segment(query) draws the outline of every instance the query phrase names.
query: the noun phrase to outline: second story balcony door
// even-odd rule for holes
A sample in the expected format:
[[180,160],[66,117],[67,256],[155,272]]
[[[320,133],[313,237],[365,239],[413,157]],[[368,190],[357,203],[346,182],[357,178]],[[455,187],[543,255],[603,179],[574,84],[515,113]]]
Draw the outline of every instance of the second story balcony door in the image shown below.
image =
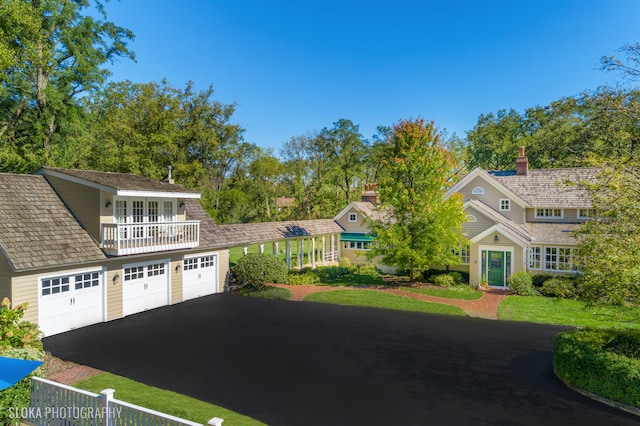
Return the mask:
[[[141,199],[121,199],[115,201],[115,208],[114,210],[115,222],[119,224],[131,224],[132,226],[120,228],[120,238],[129,239],[142,239],[155,236],[160,232],[164,232],[171,233],[171,226],[166,224],[175,221],[175,204],[173,200]],[[160,222],[165,223],[161,227],[169,229],[161,229]],[[149,225],[155,223],[160,224],[157,226]]]

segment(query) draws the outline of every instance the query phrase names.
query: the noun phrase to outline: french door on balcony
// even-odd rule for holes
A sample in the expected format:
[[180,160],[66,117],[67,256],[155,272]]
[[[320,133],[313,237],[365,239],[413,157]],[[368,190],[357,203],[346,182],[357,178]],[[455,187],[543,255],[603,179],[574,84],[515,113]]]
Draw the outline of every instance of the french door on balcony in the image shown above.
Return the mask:
[[164,222],[175,222],[175,200],[166,200],[147,198],[121,198],[115,200],[114,217],[116,223],[121,224],[131,224],[131,226],[120,227],[119,233],[119,237],[125,239],[143,239],[157,236],[160,232],[171,231],[166,225],[150,226],[149,224]]

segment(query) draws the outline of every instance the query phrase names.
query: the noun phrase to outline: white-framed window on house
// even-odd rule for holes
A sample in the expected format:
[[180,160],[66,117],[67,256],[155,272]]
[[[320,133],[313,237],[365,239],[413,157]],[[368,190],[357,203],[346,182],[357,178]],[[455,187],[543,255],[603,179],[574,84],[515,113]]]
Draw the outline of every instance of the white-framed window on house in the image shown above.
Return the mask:
[[473,215],[470,214],[466,216],[466,220],[467,222],[471,222],[473,223],[477,222],[477,218]]
[[356,222],[357,220],[357,214],[355,213],[349,213],[348,217],[348,221],[351,222]]
[[596,209],[593,209],[587,208],[585,209],[578,209],[578,218],[581,219],[589,219],[597,217],[597,213]]
[[535,217],[538,218],[543,218],[562,219],[563,217],[563,209],[559,208],[536,208],[535,213]]
[[466,245],[460,248],[459,255],[461,263],[462,264],[470,264],[470,245]]
[[344,248],[352,249],[356,250],[369,250],[370,248],[370,242],[359,242],[352,241],[350,242],[345,242],[345,244]]
[[576,249],[573,247],[559,247],[547,246],[545,249],[545,256],[544,269],[552,271],[575,271],[577,270],[574,263],[574,258],[576,254]]
[[510,211],[510,199],[501,199],[499,200],[500,204],[500,211]]
[[474,187],[471,193],[474,195],[483,195],[485,193],[483,188],[481,187]]
[[542,247],[537,247],[533,246],[535,247],[529,247],[529,269],[538,269],[538,270],[542,268]]

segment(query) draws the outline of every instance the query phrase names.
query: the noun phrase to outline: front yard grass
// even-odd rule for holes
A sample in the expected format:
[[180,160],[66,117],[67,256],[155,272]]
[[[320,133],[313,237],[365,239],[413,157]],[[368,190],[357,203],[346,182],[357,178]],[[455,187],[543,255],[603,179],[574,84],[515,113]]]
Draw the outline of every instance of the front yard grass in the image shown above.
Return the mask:
[[498,319],[503,320],[524,321],[538,323],[584,327],[636,328],[640,328],[640,311],[636,308],[617,306],[585,308],[585,304],[579,301],[568,299],[557,300],[553,298],[538,296],[509,296],[498,306]]
[[224,419],[224,425],[239,425],[244,426],[265,424],[251,418],[221,407],[180,394],[146,385],[127,378],[108,373],[103,373],[89,379],[74,383],[72,386],[96,393],[108,388],[116,389],[114,398],[144,407],[185,419],[204,424],[212,418],[217,417]]
[[404,287],[400,287],[401,290],[420,294],[450,299],[467,300],[476,300],[482,298],[482,292],[472,289],[470,286],[464,285],[446,288],[424,288]]
[[435,303],[426,302],[402,296],[371,290],[336,290],[309,294],[304,300],[313,302],[330,303],[342,305],[370,307],[390,309],[415,312],[440,314],[466,316],[465,312],[460,308],[453,306]]

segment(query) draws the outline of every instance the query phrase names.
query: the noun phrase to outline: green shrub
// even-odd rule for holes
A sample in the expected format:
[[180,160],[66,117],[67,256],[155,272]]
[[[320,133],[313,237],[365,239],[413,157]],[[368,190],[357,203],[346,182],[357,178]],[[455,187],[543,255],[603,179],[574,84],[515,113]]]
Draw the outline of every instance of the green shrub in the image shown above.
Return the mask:
[[558,299],[571,298],[575,296],[576,292],[576,288],[573,280],[566,278],[559,277],[557,278],[553,278],[546,280],[540,289],[540,293],[545,296],[550,297],[554,297]]
[[533,274],[532,277],[532,283],[535,288],[539,288],[548,280],[553,278],[557,278],[557,275],[545,274]]
[[264,288],[266,283],[287,283],[287,268],[285,262],[272,254],[264,253],[250,253],[240,258],[235,267],[235,279],[238,284],[242,286],[250,286],[257,290]]
[[285,288],[281,288],[269,286],[265,286],[261,289],[256,289],[252,286],[245,286],[238,290],[238,293],[247,296],[271,300],[287,300],[292,297],[292,292]]
[[38,349],[42,349],[42,344],[40,341],[40,332],[36,324],[22,320],[25,311],[28,307],[27,303],[22,304],[11,308],[11,301],[5,296],[0,305],[0,351],[9,348],[28,348],[33,347]]
[[439,274],[441,275],[436,275],[433,279],[433,283],[438,286],[443,287],[450,287],[455,285],[455,282],[454,277],[449,274]]
[[422,272],[423,280],[427,281],[432,282],[435,277],[439,275],[448,274],[453,275],[456,283],[465,283],[465,284],[469,283],[469,273],[461,271],[450,271],[434,269],[430,269]]
[[339,259],[339,266],[344,267],[349,267],[351,266],[351,262],[349,258],[345,257],[343,257]]
[[356,267],[351,266],[347,267],[343,266],[325,266],[317,269],[318,274],[321,282],[326,283],[341,276],[350,274],[356,272]]
[[555,336],[554,343],[553,365],[556,375],[567,383],[578,388],[631,406],[640,407],[640,361],[637,357],[640,345],[640,330],[590,329],[580,329],[561,333]]
[[[28,376],[17,383],[13,386],[0,391],[0,424],[5,425],[21,425],[20,417],[15,415],[30,406],[31,380],[33,376],[43,377],[46,371],[43,364]],[[42,361],[45,355],[43,350],[35,348],[10,348],[0,351],[0,356],[11,358]]]
[[312,285],[321,283],[320,276],[314,271],[296,272],[298,271],[289,271],[288,276],[288,283],[294,285]]
[[508,281],[509,288],[513,294],[527,296],[536,295],[537,293],[532,283],[532,278],[530,274],[525,271],[519,271],[512,274]]

